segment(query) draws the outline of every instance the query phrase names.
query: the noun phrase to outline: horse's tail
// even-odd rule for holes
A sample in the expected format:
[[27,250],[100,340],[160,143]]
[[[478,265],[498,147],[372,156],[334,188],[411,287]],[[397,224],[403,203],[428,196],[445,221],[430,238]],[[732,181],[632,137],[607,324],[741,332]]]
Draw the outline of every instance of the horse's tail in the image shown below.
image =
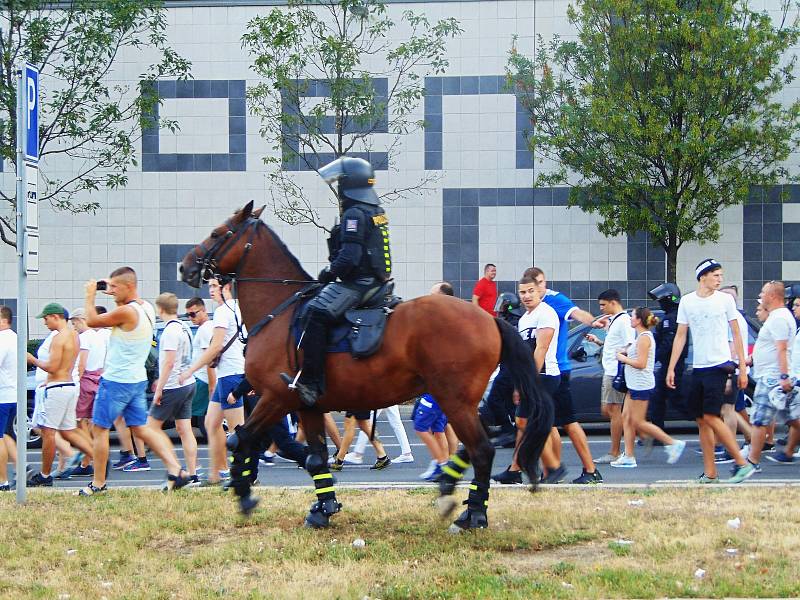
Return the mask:
[[501,337],[501,363],[508,368],[513,378],[521,399],[526,398],[531,406],[531,410],[523,436],[518,449],[518,464],[528,475],[535,489],[538,484],[538,462],[553,425],[554,411],[552,400],[547,392],[541,387],[537,377],[537,371],[530,348],[511,325],[501,319],[495,318]]

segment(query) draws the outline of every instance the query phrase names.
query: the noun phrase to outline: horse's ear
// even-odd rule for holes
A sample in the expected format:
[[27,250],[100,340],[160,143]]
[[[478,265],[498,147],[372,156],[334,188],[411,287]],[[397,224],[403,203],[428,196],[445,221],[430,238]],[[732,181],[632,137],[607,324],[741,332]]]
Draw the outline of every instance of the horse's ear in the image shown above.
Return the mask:
[[252,215],[255,218],[260,218],[261,215],[266,207],[266,205],[263,205],[263,206],[253,212]]
[[239,212],[238,210],[237,216],[240,221],[243,221],[247,219],[251,216],[254,203],[252,200],[246,204]]

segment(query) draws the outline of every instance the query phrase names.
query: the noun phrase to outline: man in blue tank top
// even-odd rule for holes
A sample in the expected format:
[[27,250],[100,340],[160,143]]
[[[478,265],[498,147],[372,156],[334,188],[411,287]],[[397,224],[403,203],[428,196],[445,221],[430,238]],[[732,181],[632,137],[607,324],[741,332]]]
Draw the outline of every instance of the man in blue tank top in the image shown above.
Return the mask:
[[110,327],[111,332],[104,371],[100,381],[93,410],[95,467],[93,481],[77,493],[82,496],[89,496],[106,491],[106,468],[109,452],[109,431],[117,417],[121,415],[134,434],[160,457],[168,470],[168,489],[177,489],[189,483],[188,475],[182,471],[169,439],[163,431],[145,427],[147,420],[145,393],[147,382],[145,363],[152,344],[155,316],[153,307],[139,298],[135,271],[127,266],[115,270],[105,282],[107,294],[113,296],[117,307],[108,313],[98,314],[94,305],[98,283],[92,279],[85,285],[85,307],[87,326],[92,327]]

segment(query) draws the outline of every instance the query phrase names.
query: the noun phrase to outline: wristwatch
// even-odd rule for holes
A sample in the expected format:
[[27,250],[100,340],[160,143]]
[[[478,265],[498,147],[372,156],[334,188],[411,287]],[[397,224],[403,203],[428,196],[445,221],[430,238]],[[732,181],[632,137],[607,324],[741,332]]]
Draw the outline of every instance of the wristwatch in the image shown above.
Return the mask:
[[789,379],[789,375],[784,373],[780,375],[780,380],[785,380]]

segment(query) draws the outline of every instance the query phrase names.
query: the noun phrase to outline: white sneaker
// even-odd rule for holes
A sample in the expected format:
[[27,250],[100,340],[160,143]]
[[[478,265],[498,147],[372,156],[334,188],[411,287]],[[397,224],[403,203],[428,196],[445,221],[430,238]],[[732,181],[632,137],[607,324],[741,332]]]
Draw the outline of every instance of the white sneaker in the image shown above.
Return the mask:
[[363,464],[363,455],[353,452],[348,452],[345,456],[343,460],[344,464],[357,465]]
[[676,440],[673,444],[663,447],[667,455],[667,464],[675,464],[680,458],[686,446],[686,442],[682,440]]
[[608,453],[604,455],[593,460],[594,464],[609,464],[615,461],[620,458],[624,454],[617,455],[613,455]]
[[436,460],[431,460],[428,469],[419,475],[419,478],[424,480],[431,476],[436,470],[439,466]]
[[609,463],[611,467],[620,468],[636,468],[638,465],[635,457],[630,457],[622,453],[619,458]]
[[392,460],[393,463],[414,463],[414,456],[410,453],[401,454]]

